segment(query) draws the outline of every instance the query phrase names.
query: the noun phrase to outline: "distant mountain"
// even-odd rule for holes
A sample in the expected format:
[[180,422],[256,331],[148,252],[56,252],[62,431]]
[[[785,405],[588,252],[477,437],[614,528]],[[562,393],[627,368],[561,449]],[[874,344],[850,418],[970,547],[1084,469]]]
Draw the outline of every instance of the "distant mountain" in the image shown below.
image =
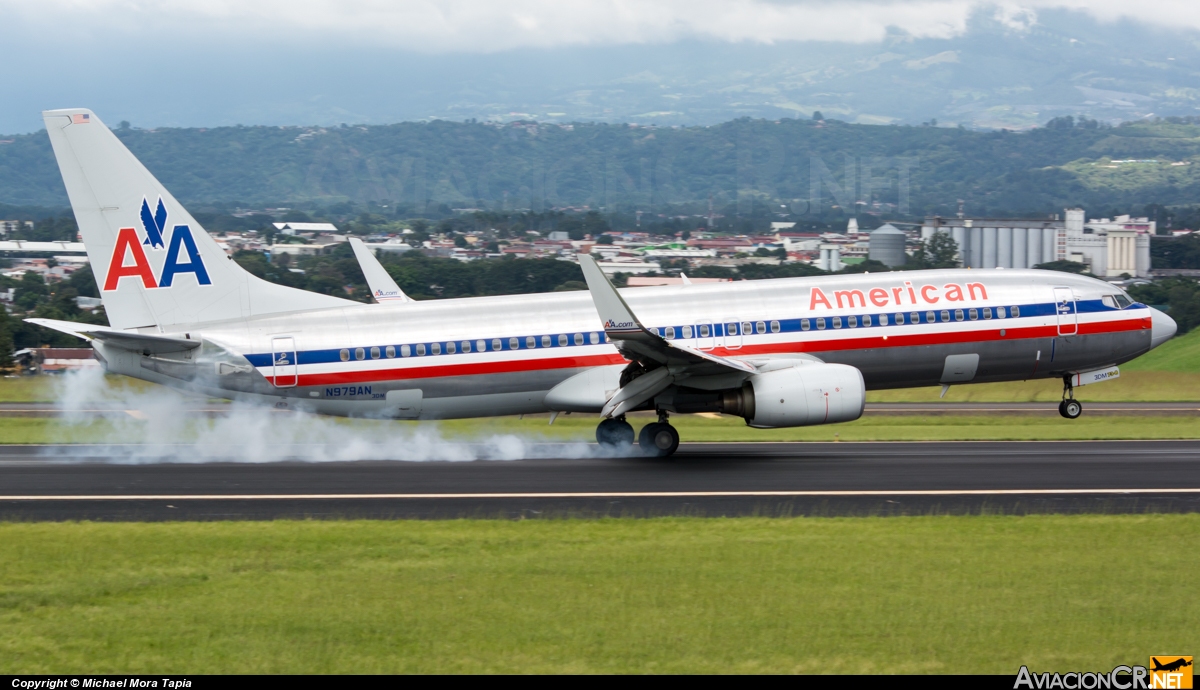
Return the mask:
[[[1148,204],[1180,205],[1200,202],[1200,126],[1157,121],[1113,127],[1065,119],[1028,132],[982,131],[948,127],[859,125],[830,120],[753,120],[746,118],[711,127],[671,128],[597,124],[557,125],[526,122],[496,125],[444,122],[328,128],[238,127],[203,129],[117,130],[128,146],[180,199],[188,203],[257,206],[293,203],[377,202],[405,214],[447,213],[456,208],[506,209],[590,206],[611,211],[704,212],[711,197],[719,212],[746,216],[819,217],[842,214],[855,207],[896,216],[954,213],[961,198],[969,213],[1052,213],[1079,204],[1097,212]],[[0,148],[0,203],[63,206],[67,201],[45,132],[4,138]]]

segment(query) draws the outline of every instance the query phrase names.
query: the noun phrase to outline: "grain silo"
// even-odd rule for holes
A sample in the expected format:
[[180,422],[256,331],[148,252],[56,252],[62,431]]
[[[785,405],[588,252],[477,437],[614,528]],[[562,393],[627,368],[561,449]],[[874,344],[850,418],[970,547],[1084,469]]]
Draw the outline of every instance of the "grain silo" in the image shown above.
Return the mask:
[[890,224],[885,224],[870,233],[869,242],[869,259],[880,262],[890,267],[904,266],[907,258],[905,248],[906,235],[900,230]]

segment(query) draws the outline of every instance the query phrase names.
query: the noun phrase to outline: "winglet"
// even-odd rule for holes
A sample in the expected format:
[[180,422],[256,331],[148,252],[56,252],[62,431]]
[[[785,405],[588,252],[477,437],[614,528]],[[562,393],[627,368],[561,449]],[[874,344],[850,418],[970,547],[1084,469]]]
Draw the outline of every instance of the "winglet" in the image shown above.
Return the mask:
[[578,259],[597,311],[604,325],[605,334],[612,340],[643,339],[647,337],[657,340],[640,322],[592,257],[587,254],[579,254]]
[[408,302],[413,301],[399,287],[376,258],[360,239],[351,237],[349,241],[376,303],[395,302]]

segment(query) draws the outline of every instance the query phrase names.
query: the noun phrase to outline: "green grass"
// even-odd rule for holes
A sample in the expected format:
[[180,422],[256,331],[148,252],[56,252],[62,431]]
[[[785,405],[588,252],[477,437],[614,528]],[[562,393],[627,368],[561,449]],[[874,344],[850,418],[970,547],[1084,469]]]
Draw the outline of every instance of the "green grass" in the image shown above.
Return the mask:
[[0,524],[0,673],[323,673],[518,672],[1015,673],[1022,663],[1035,670],[1107,670],[1120,663],[1144,663],[1148,655],[1200,648],[1200,600],[1194,594],[1200,515],[814,519],[684,519],[567,521],[311,522],[116,524],[72,523]]
[[[1195,374],[1200,371],[1200,329],[1196,329],[1188,333],[1177,337],[1133,361],[1123,365],[1122,371],[1157,371],[1187,373]],[[1200,388],[1196,391],[1200,395]]]

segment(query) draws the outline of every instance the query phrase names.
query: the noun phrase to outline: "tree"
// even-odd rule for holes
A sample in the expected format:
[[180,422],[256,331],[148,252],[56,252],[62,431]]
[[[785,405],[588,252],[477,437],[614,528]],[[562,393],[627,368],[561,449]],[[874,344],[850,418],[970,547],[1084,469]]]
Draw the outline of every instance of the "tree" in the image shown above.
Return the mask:
[[1085,274],[1088,272],[1086,264],[1067,260],[1058,260],[1035,265],[1034,268],[1039,269],[1081,274]]
[[958,256],[959,250],[957,243],[949,233],[936,232],[929,238],[919,243],[912,256],[912,260],[908,267],[919,269],[946,268],[955,268],[959,266]]
[[819,110],[813,112],[811,119],[815,121],[820,121],[824,120],[823,114]]

